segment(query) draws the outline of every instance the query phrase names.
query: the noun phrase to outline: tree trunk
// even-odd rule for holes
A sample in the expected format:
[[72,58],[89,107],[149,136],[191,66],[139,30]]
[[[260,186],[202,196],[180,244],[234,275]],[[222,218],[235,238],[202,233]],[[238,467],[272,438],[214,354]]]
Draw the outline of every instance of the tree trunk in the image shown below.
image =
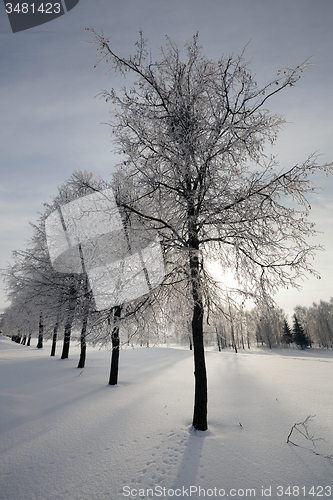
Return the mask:
[[193,312],[192,327],[193,337],[195,377],[195,396],[193,420],[193,426],[195,429],[204,431],[208,429],[207,422],[207,382],[205,360],[203,336],[203,306],[201,301],[194,304]]
[[81,263],[84,274],[84,302],[83,319],[81,332],[80,339],[80,344],[81,348],[80,352],[80,356],[77,368],[84,368],[85,364],[86,356],[86,333],[90,306],[91,294],[89,291],[89,287],[88,276],[86,271],[85,266],[81,244],[79,244],[79,248]]
[[204,308],[201,295],[199,261],[199,246],[196,228],[190,222],[190,238],[189,242],[190,252],[190,267],[192,291],[193,303],[192,332],[194,360],[195,391],[193,420],[192,424],[194,429],[203,431],[207,430],[207,382],[203,336],[203,322]]
[[217,341],[218,351],[221,352],[221,338],[219,333],[217,331]]
[[250,348],[250,341],[249,332],[248,321],[248,317],[246,313],[246,324],[247,340],[247,344],[249,350]]
[[25,345],[30,346],[31,339],[31,335],[30,333],[28,337],[27,344]]
[[[120,319],[121,314],[122,306],[116,306],[114,309],[114,318],[115,324],[112,331],[112,350],[111,367],[110,372],[109,385],[116,385],[118,380],[118,376],[119,354],[119,341],[120,343],[119,334],[119,323],[116,321]],[[110,316],[108,319],[110,325]]]
[[40,313],[39,324],[39,332],[37,348],[43,348],[43,322],[42,313]]
[[86,305],[85,311],[84,314],[82,326],[80,339],[80,343],[81,347],[80,356],[77,368],[84,368],[85,366],[86,354],[86,332],[88,320],[89,309],[89,305]]
[[243,350],[245,349],[244,343],[243,328],[242,321],[240,325],[241,333],[241,342]]
[[72,321],[69,320],[71,319],[68,319],[65,325],[64,333],[63,346],[62,352],[61,359],[67,359],[69,355],[70,340],[71,334]]
[[24,345],[26,344],[26,340],[27,336],[25,334],[22,339],[21,344]]
[[57,321],[54,327],[53,335],[52,340],[52,345],[51,352],[50,356],[55,356],[56,347],[57,337],[58,326],[58,322]]
[[237,352],[237,347],[234,334],[234,327],[232,314],[230,305],[230,301],[229,303],[229,310],[231,325],[231,332],[232,346],[235,351],[236,354]]
[[74,282],[74,277],[72,277],[70,286],[69,295],[69,308],[66,322],[64,332],[63,348],[62,352],[61,359],[67,359],[69,355],[70,340],[71,336],[72,323],[73,323],[76,304],[76,288]]

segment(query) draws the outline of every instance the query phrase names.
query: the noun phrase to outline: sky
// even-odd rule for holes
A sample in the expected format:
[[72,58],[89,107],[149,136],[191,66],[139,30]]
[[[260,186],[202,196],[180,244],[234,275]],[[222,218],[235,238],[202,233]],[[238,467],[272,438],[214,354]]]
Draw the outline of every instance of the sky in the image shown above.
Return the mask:
[[[271,153],[278,155],[281,167],[288,168],[304,161],[312,153],[318,150],[320,163],[333,161],[332,121],[333,95],[332,85],[333,71],[333,2],[329,0],[160,0],[80,0],[76,6],[64,15],[45,24],[12,34],[4,3],[0,3],[0,152],[0,268],[6,268],[12,261],[12,251],[25,248],[33,233],[30,223],[35,223],[44,207],[57,192],[57,187],[68,179],[75,170],[92,171],[106,180],[110,179],[119,158],[112,153],[109,120],[109,105],[97,97],[102,89],[119,88],[127,83],[122,78],[107,73],[106,65],[94,66],[98,60],[97,47],[84,43],[91,40],[85,28],[91,28],[108,36],[114,51],[126,56],[133,52],[141,29],[151,48],[153,58],[158,57],[159,47],[165,44],[165,35],[169,36],[180,46],[198,31],[204,54],[215,60],[223,54],[239,54],[247,44],[246,58],[251,61],[250,69],[261,86],[274,79],[279,69],[295,67],[310,57],[312,62],[301,81],[272,99],[267,107],[273,112],[285,115],[287,123]],[[321,175],[314,180],[323,190],[311,199],[311,218],[320,233],[313,243],[323,245],[325,250],[318,253],[312,265],[322,274],[320,280],[311,277],[301,282],[302,290],[283,290],[275,296],[277,303],[290,315],[297,304],[309,306],[315,301],[328,300],[331,296],[333,239],[331,229],[333,210],[333,179]],[[7,306],[3,282],[0,286],[0,309]]]

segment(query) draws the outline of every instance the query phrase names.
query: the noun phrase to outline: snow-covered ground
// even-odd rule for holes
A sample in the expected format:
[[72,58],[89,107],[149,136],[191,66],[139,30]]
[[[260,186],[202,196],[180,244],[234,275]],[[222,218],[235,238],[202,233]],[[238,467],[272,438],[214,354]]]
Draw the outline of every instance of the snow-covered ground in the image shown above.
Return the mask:
[[209,430],[205,432],[191,432],[194,384],[192,352],[181,348],[153,347],[122,350],[120,354],[119,386],[108,386],[110,351],[88,348],[86,369],[76,369],[79,349],[72,345],[69,360],[59,360],[60,346],[57,358],[50,358],[50,345],[46,344],[43,350],[36,350],[35,338],[31,347],[21,346],[2,336],[0,343],[0,500],[115,500],[139,498],[243,498],[302,499],[331,498],[333,487],[333,460],[312,452],[312,444],[299,433],[298,442],[303,448],[287,444],[286,440],[293,424],[304,420],[309,415],[316,415],[309,426],[309,433],[326,441],[318,441],[315,451],[324,455],[333,453],[333,352],[312,350],[307,351],[254,349],[234,353],[228,350],[221,352],[211,350],[206,353],[209,390]]

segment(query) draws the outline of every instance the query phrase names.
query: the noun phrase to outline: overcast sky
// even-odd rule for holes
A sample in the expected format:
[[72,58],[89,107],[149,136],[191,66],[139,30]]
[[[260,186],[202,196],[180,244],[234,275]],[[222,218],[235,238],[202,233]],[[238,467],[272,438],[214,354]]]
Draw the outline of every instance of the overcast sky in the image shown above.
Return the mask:
[[[279,155],[281,166],[287,168],[306,159],[309,154],[319,150],[321,162],[333,161],[333,128],[332,121],[333,99],[333,0],[80,0],[77,6],[63,16],[41,26],[13,34],[5,12],[4,2],[0,3],[0,96],[1,104],[0,127],[1,175],[0,183],[1,229],[0,267],[4,269],[11,260],[12,250],[24,249],[33,232],[28,221],[34,223],[44,206],[57,191],[57,187],[79,169],[93,171],[108,181],[119,158],[113,155],[109,127],[103,123],[108,122],[108,104],[94,97],[102,90],[123,85],[124,80],[107,73],[105,64],[93,68],[97,58],[96,48],[82,43],[90,38],[83,28],[88,27],[99,32],[103,29],[115,51],[125,56],[133,52],[140,28],[148,39],[154,59],[167,34],[180,45],[198,31],[206,56],[217,59],[222,53],[240,53],[249,41],[245,57],[252,59],[251,68],[260,86],[272,80],[280,68],[293,68],[310,57],[313,63],[298,84],[274,97],[268,106],[271,111],[285,114],[288,123],[272,152]],[[303,283],[303,291],[289,290],[280,292],[276,298],[280,306],[290,314],[296,304],[310,306],[313,301],[328,300],[332,296],[333,242],[331,223],[333,212],[333,181],[323,175],[315,180],[326,190],[312,200],[311,218],[322,232],[315,241],[324,245],[325,251],[318,254],[313,266],[323,275],[321,281],[311,278]],[[7,306],[1,282],[0,309]]]

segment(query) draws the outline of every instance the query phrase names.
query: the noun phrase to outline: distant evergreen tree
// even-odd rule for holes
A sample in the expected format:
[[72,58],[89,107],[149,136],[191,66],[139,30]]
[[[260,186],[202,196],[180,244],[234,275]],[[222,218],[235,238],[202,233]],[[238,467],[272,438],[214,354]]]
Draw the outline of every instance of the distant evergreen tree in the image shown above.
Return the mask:
[[283,331],[282,342],[285,344],[290,345],[293,341],[293,335],[289,325],[286,319],[284,321]]
[[304,331],[297,318],[296,314],[294,314],[293,336],[293,339],[296,344],[303,349],[311,345],[311,343],[309,339],[306,335]]

